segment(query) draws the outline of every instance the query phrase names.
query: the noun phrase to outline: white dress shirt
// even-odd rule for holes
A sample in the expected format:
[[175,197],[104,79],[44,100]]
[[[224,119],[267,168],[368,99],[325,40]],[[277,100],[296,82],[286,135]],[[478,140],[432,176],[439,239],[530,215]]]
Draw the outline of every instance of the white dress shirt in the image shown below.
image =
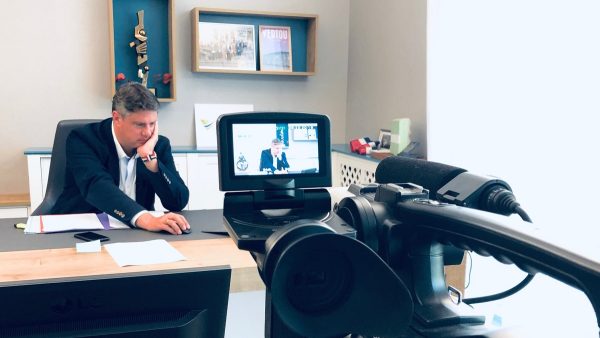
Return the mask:
[[[113,137],[119,160],[119,172],[120,170],[119,189],[134,201],[136,200],[136,175],[137,159],[139,156],[137,153],[131,157],[127,156],[127,155],[118,141],[114,129],[114,123],[111,128]],[[135,223],[139,216],[146,211],[142,211],[133,216],[131,224],[135,226]]]

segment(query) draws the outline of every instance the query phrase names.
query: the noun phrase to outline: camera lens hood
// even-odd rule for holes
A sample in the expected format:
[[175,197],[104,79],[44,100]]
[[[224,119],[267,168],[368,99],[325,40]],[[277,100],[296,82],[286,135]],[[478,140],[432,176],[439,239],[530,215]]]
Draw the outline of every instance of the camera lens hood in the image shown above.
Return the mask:
[[403,282],[373,250],[358,240],[336,233],[323,222],[312,220],[299,220],[278,230],[265,242],[266,254],[263,266],[263,279],[271,293],[273,308],[287,327],[301,336],[312,337],[331,337],[354,333],[372,336],[396,336],[407,328],[412,316],[414,305],[409,291]]
[[283,250],[293,242],[308,236],[320,233],[336,233],[333,229],[323,222],[317,220],[301,219],[280,228],[267,238],[265,242],[265,257],[262,274],[267,287],[270,287],[270,283],[274,268]]

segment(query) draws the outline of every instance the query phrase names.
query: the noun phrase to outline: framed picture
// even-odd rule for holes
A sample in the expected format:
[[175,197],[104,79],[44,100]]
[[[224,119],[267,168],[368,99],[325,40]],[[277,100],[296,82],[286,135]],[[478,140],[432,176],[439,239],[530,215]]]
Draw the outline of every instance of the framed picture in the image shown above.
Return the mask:
[[259,28],[259,39],[260,61],[260,70],[265,71],[269,71],[292,72],[292,58],[291,35],[291,31],[290,27],[282,26],[267,26],[261,25]]
[[255,30],[253,25],[205,22],[199,22],[198,29],[198,44],[199,46],[197,54],[199,68],[204,69],[256,70]]
[[391,144],[391,130],[385,129],[380,129],[379,136],[379,148],[382,149],[389,149]]

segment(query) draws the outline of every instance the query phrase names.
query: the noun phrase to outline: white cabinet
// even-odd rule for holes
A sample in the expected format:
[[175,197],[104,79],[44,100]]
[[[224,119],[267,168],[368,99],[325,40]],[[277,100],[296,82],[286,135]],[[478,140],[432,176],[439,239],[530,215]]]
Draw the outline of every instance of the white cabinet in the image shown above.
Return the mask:
[[49,169],[51,160],[51,154],[27,154],[29,180],[30,200],[30,210],[32,211],[36,209],[42,201],[45,194],[48,178]]
[[332,186],[337,187],[335,186],[347,187],[351,184],[355,183],[366,184],[375,182],[375,172],[379,161],[364,157],[363,158],[334,151],[332,154]]
[[218,161],[217,154],[193,153],[188,153],[188,185],[190,192],[189,208],[192,210],[207,209],[222,209],[223,205],[224,193],[219,190],[219,180]]
[[[183,153],[177,153],[173,155],[174,163],[177,170],[182,179],[189,189],[188,180],[188,173],[187,154]],[[162,205],[160,199],[155,195],[155,210],[160,211],[167,211]],[[189,202],[184,208],[184,210],[189,210]],[[190,193],[191,195],[191,190]]]
[[[191,152],[178,152],[173,154],[175,165],[180,175],[190,190],[190,198],[185,210],[216,209],[222,208],[223,200],[223,193],[219,191],[218,184],[218,162],[216,152],[206,153]],[[46,190],[51,159],[50,151],[47,149],[43,151],[26,151],[28,166],[30,195],[31,205],[30,210],[32,211],[36,209],[42,201]],[[165,211],[158,198],[155,205],[156,210]]]
[[7,218],[23,218],[28,217],[29,214],[27,206],[14,206],[10,207],[0,207],[0,219]]
[[0,219],[7,218],[19,218],[28,217],[29,213],[28,207],[30,203],[29,194],[0,194]]
[[[185,210],[219,209],[223,207],[224,192],[219,191],[219,183],[218,160],[216,152],[201,152],[191,149],[189,150],[177,151],[173,154],[175,165],[180,175],[190,190],[190,198]],[[337,151],[332,151],[332,187],[346,187],[353,183],[371,183],[375,181],[375,171],[379,161],[371,158]],[[49,150],[43,151],[26,151],[28,163],[31,206],[29,210],[34,210],[42,202],[46,189],[51,158]],[[158,198],[155,206],[156,210],[164,210]]]

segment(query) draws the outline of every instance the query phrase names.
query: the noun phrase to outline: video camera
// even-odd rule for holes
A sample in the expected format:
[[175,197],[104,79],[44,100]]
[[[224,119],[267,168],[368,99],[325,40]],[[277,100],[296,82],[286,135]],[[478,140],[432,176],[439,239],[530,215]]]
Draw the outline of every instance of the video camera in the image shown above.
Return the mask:
[[404,212],[404,206],[413,204],[436,208],[443,208],[449,205],[429,199],[429,191],[420,186],[410,183],[370,184],[366,185],[352,184],[348,190],[357,196],[342,199],[336,207],[336,213],[357,230],[357,239],[365,243],[385,261],[406,284],[409,289],[414,303],[414,313],[412,327],[418,334],[428,337],[451,337],[465,334],[464,328],[454,331],[460,326],[484,325],[485,317],[475,313],[472,308],[463,303],[454,303],[448,293],[444,272],[445,258],[444,251],[449,249],[437,238],[414,231],[419,223],[414,223],[412,218]]
[[[408,290],[404,284],[375,252],[356,239],[356,231],[333,211],[330,194],[324,187],[331,186],[331,155],[329,118],[324,115],[301,113],[283,113],[254,112],[223,115],[217,121],[220,190],[225,191],[223,214],[225,227],[239,249],[250,251],[257,264],[260,275],[266,286],[265,337],[340,337],[355,333],[384,337],[393,335],[407,326],[412,312],[412,303]],[[392,294],[371,292],[382,288]]]
[[[353,185],[348,188],[355,196],[342,199],[336,207],[336,213],[357,230],[357,239],[365,243],[379,255],[394,271],[409,289],[414,306],[412,321],[402,337],[493,337],[495,329],[485,324],[485,317],[477,314],[472,308],[461,302],[456,303],[450,298],[444,275],[444,247],[450,246],[475,252],[483,256],[492,256],[501,262],[516,265],[529,274],[541,272],[585,292],[594,307],[599,324],[600,322],[600,266],[596,263],[540,238],[537,228],[530,223],[502,215],[430,199],[428,189],[411,183],[387,183],[383,184]],[[473,189],[474,184],[466,184],[458,190],[468,190],[471,196],[481,197],[481,191],[489,191],[484,200],[498,195],[498,185],[508,187],[505,182],[496,180],[484,180],[480,178],[474,179],[482,189]],[[441,192],[447,192],[446,188],[454,183],[439,188],[437,196],[441,200]],[[460,180],[465,180],[465,176],[455,175]],[[450,199],[457,204],[465,203]],[[456,197],[461,194],[450,193]]]
[[[512,263],[530,274],[541,272],[584,291],[600,316],[600,265],[540,238],[530,223],[505,216],[514,212],[523,214],[505,182],[473,175],[459,168],[434,165],[428,161],[406,163],[401,157],[390,157],[379,164],[376,175],[378,185],[353,185],[348,189],[356,195],[342,199],[332,213],[330,192],[323,188],[331,185],[331,158],[329,118],[318,114],[253,112],[222,115],[217,122],[220,190],[226,191],[223,214],[226,230],[239,248],[250,251],[257,264],[260,275],[266,286],[265,337],[343,337],[349,334],[385,337],[486,337],[489,330],[484,324],[484,318],[463,303],[454,304],[448,294],[443,269],[446,246],[494,257],[503,263]],[[389,176],[377,175],[386,166]],[[436,192],[436,200],[430,199],[429,191]],[[398,174],[407,172],[411,175],[400,178]]]

